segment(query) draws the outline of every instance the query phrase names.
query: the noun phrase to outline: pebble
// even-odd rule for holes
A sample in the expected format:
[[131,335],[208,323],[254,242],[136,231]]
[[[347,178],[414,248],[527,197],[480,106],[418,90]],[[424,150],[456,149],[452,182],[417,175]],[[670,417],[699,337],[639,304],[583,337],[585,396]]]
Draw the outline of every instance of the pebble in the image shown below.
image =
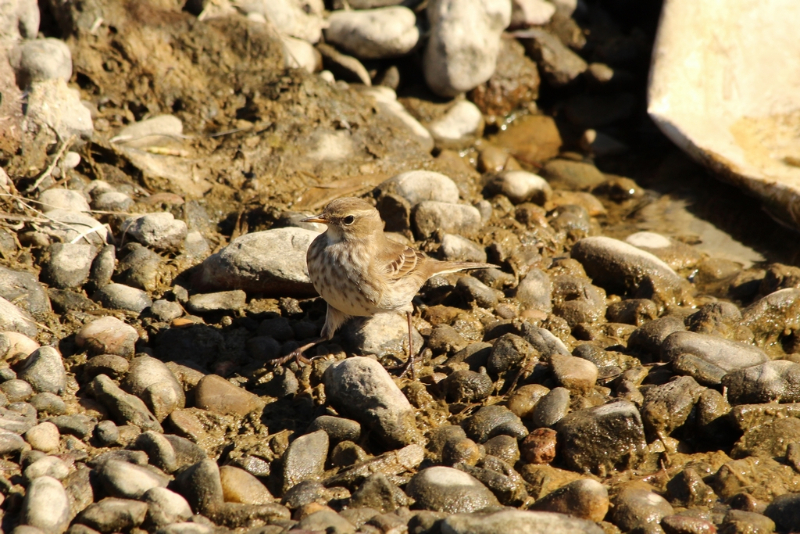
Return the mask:
[[116,424],[110,420],[104,420],[99,422],[95,428],[94,436],[102,445],[107,446],[115,445],[119,443],[120,433]]
[[403,6],[393,6],[367,10],[334,11],[330,14],[325,32],[326,41],[335,45],[361,59],[385,59],[404,55],[415,47],[419,39],[419,33],[414,12]]
[[324,430],[332,442],[347,441],[358,441],[361,436],[361,425],[356,421],[348,419],[326,415],[322,415],[313,420],[306,431],[309,433],[319,430]]
[[645,430],[654,438],[663,438],[670,435],[674,430],[686,422],[704,389],[692,377],[678,377],[665,384],[653,386],[646,391],[641,411],[641,415]]
[[163,474],[156,474],[155,469],[136,465],[123,461],[113,459],[104,462],[95,468],[96,475],[101,485],[110,496],[121,498],[140,499],[148,489],[166,486],[169,479]]
[[691,354],[726,371],[748,368],[769,361],[768,356],[760,349],[751,345],[729,340],[714,336],[685,331],[679,331],[671,334],[664,339],[661,346],[661,357],[662,361],[672,362],[682,355]]
[[12,56],[18,56],[18,61],[12,60],[12,65],[16,71],[17,83],[21,88],[29,88],[33,82],[59,78],[68,82],[72,75],[72,61],[70,49],[62,40],[53,38],[44,39],[34,39],[26,41],[16,50],[11,50]]
[[22,412],[16,409],[10,408],[20,408],[20,403],[6,408],[0,408],[0,429],[20,434],[24,434],[28,430],[37,424],[35,409],[33,414]]
[[520,419],[504,406],[494,405],[482,407],[473,415],[465,420],[463,424],[464,429],[467,435],[478,443],[482,443],[495,436],[504,434],[519,438],[523,438],[529,433]]
[[512,9],[511,28],[526,28],[532,26],[541,26],[548,23],[556,11],[556,6],[551,3],[544,0],[512,0]]
[[140,526],[144,522],[148,509],[148,504],[134,500],[108,497],[90,505],[76,518],[76,522],[83,524],[102,533],[110,533],[126,531]]
[[12,362],[24,359],[41,346],[38,343],[25,335],[17,332],[0,332],[0,356],[3,360]]
[[515,334],[509,333],[503,335],[497,339],[492,348],[487,363],[487,370],[494,375],[498,375],[516,367],[527,361],[530,356],[534,354],[534,349],[526,340]]
[[21,309],[39,319],[51,312],[50,303],[45,288],[38,280],[36,276],[29,272],[9,269],[4,267],[0,267],[0,296],[12,302]]
[[800,329],[800,288],[790,287],[773,292],[758,300],[742,311],[742,324],[750,329],[755,336],[755,344],[762,347],[767,347],[781,342],[784,332]]
[[193,313],[203,313],[219,311],[233,311],[241,309],[246,306],[246,293],[241,290],[228,291],[212,293],[198,294],[192,295],[187,304],[187,308]]
[[673,333],[686,330],[683,319],[673,315],[668,315],[643,324],[632,332],[628,340],[628,347],[642,354],[641,360],[645,363],[651,363],[660,359],[661,347],[668,336]]
[[116,191],[108,191],[95,196],[92,201],[92,206],[95,210],[117,212],[126,212],[133,206],[134,200],[128,195],[122,192]]
[[125,392],[105,375],[101,374],[94,378],[89,386],[89,391],[94,395],[95,399],[104,405],[118,422],[122,424],[131,423],[145,430],[163,431],[159,422],[149,410],[142,400],[135,396]]
[[0,456],[4,456],[13,455],[28,448],[28,445],[21,436],[13,432],[9,432],[4,430],[0,430]]
[[28,400],[33,394],[33,390],[30,384],[24,380],[16,379],[12,379],[0,384],[0,390],[5,396],[9,403],[22,402],[28,401]]
[[559,275],[552,278],[553,286],[553,313],[566,320],[571,327],[576,326],[581,323],[597,323],[606,316],[606,295],[604,290],[593,285],[584,277],[568,275]]
[[264,407],[264,401],[255,395],[217,375],[209,374],[202,378],[194,389],[195,407],[221,414],[232,414],[242,416]]
[[509,396],[507,405],[509,409],[519,417],[524,419],[530,416],[539,400],[550,391],[547,387],[539,384],[528,384],[519,387]]
[[599,236],[581,239],[572,248],[571,257],[578,260],[584,267],[588,276],[598,285],[612,292],[621,292],[628,291],[637,297],[670,302],[678,298],[683,281],[667,264],[653,255],[626,243],[612,238]]
[[114,379],[118,379],[125,376],[128,372],[130,367],[129,361],[123,357],[112,354],[101,354],[90,358],[83,367],[83,375],[84,379],[91,379],[100,374],[104,374]]
[[487,188],[492,192],[496,194],[504,194],[513,204],[520,204],[526,202],[532,202],[539,205],[543,205],[549,200],[552,195],[552,189],[549,183],[538,175],[525,171],[517,170],[503,172],[494,178],[487,184]]
[[435,201],[423,201],[418,204],[413,214],[414,227],[418,235],[424,238],[429,237],[439,230],[448,233],[467,235],[476,233],[482,225],[481,213],[473,206]]
[[354,525],[333,510],[321,510],[303,517],[296,526],[306,532],[331,532],[337,534],[354,534],[356,530]]
[[569,84],[578,78],[588,67],[587,63],[578,55],[563,44],[559,38],[544,29],[531,29],[525,31],[523,42],[529,54],[538,64],[544,78],[552,87],[561,87]]
[[604,532],[597,524],[586,520],[571,517],[561,514],[535,511],[505,510],[489,514],[453,515],[446,518],[442,521],[442,532],[455,534],[516,532],[523,533],[546,532],[562,534],[600,534]]
[[530,509],[535,510],[565,514],[596,522],[602,521],[608,512],[610,504],[608,492],[605,486],[593,479],[581,479],[570,483],[548,494],[534,503]]
[[479,245],[467,239],[457,235],[451,234],[446,234],[442,237],[440,252],[444,260],[451,261],[463,261],[480,262],[482,263],[487,261],[487,255],[484,249]]
[[546,393],[535,405],[531,414],[531,419],[534,425],[539,428],[551,427],[563,419],[568,414],[570,399],[570,393],[568,389],[563,387],[557,387]]
[[325,394],[329,402],[344,415],[351,417],[370,428],[383,441],[388,445],[394,447],[411,444],[419,440],[415,411],[383,366],[375,360],[364,357],[353,357],[330,365],[324,373]]
[[38,349],[22,362],[22,365],[18,372],[18,378],[27,381],[36,392],[48,392],[60,394],[65,390],[67,383],[67,378],[61,354],[53,347],[46,346]]
[[543,464],[549,464],[554,460],[556,455],[557,437],[556,431],[549,428],[537,428],[522,440],[522,449],[521,453],[527,463],[536,465]]
[[499,300],[503,295],[501,291],[491,288],[476,278],[468,275],[459,277],[456,286],[456,292],[469,304],[474,304],[482,308],[488,309],[492,309],[498,304]]
[[77,138],[90,138],[94,131],[90,110],[81,103],[79,91],[68,87],[66,82],[61,78],[54,78],[33,83],[28,94],[26,117],[29,123],[43,129],[45,125],[53,130],[63,139],[68,139],[73,136]]
[[111,282],[111,278],[114,272],[116,261],[116,249],[114,245],[106,245],[101,247],[92,265],[90,273],[90,280],[95,287],[100,288]]
[[130,286],[117,283],[111,283],[101,288],[93,295],[92,299],[102,304],[105,308],[112,309],[127,310],[136,313],[140,313],[145,309],[152,305],[152,301],[146,292]]
[[484,128],[483,114],[477,106],[468,100],[460,100],[441,116],[430,123],[427,127],[433,138],[437,147],[445,149],[463,149],[472,145],[482,136]]
[[40,529],[46,533],[60,534],[66,531],[70,520],[70,505],[67,493],[61,483],[53,477],[43,476],[33,480],[28,487],[19,514],[19,522],[23,525],[29,525]]
[[43,212],[48,213],[57,210],[76,212],[87,212],[91,209],[86,198],[81,192],[62,188],[50,188],[41,193],[39,199]]
[[702,259],[702,255],[696,248],[654,232],[638,232],[628,236],[625,240],[626,242],[653,254],[661,259],[671,267],[677,270],[695,267]]
[[135,345],[139,338],[136,329],[113,316],[106,316],[90,322],[77,333],[75,339],[77,345],[82,348],[87,349],[90,354],[99,355],[116,355],[126,358],[132,358],[135,352]]
[[251,233],[233,239],[229,245],[205,260],[201,267],[196,286],[208,291],[235,289],[272,296],[309,296],[316,295],[307,273],[306,260],[306,253],[311,241],[319,235],[316,231],[290,227]]
[[722,380],[722,385],[727,388],[729,402],[734,405],[743,404],[771,403],[775,402],[790,403],[800,402],[800,364],[783,360],[775,360],[734,370],[725,375]]
[[151,313],[163,322],[170,322],[175,319],[182,316],[184,312],[183,309],[179,303],[162,299],[157,299],[151,307]]
[[43,266],[42,276],[52,286],[59,288],[77,288],[81,286],[88,280],[92,264],[97,252],[94,246],[84,243],[56,243],[47,248],[49,256]]
[[328,453],[329,443],[328,435],[323,431],[317,431],[298,438],[290,444],[283,458],[284,465],[283,480],[283,493],[295,485],[306,480],[319,481],[323,474]]
[[631,324],[636,326],[640,326],[658,318],[658,309],[655,303],[648,299],[627,299],[608,306],[607,313],[608,320],[612,322]]
[[4,298],[0,296],[0,330],[11,331],[30,337],[34,337],[38,334],[38,329],[32,317],[26,312],[22,310]]
[[579,471],[592,471],[605,474],[619,464],[623,464],[642,453],[646,444],[643,426],[639,412],[634,404],[628,401],[620,401],[593,408],[586,408],[567,415],[559,421],[557,428],[562,457],[567,465]]
[[[415,140],[423,151],[429,153],[434,147],[434,142],[430,133],[417,119],[413,117],[397,99],[396,93],[393,88],[382,86],[376,86],[363,92],[374,98],[379,108],[384,112],[398,119],[406,128],[411,138]],[[428,172],[426,171],[410,171],[413,172]]]
[[632,482],[623,486],[613,503],[612,520],[618,527],[624,531],[640,530],[647,531],[658,526],[663,518],[674,513],[672,506],[662,497],[653,491],[647,484],[640,482]]
[[473,88],[489,79],[495,71],[500,45],[500,34],[509,25],[511,17],[511,5],[509,1],[493,0],[437,0],[428,4],[427,13],[431,29],[430,37],[423,56],[423,72],[428,85],[435,94],[450,98]]
[[473,402],[480,401],[486,398],[490,395],[494,385],[491,379],[488,375],[468,370],[458,370],[449,375],[442,384],[446,392],[446,395],[449,400],[457,402]]
[[531,309],[540,310],[548,313],[552,311],[552,302],[553,284],[549,275],[542,270],[534,268],[527,272],[517,287],[515,296],[524,309]]
[[606,177],[592,164],[582,162],[563,159],[555,159],[548,162],[542,169],[542,174],[552,186],[573,191],[577,191],[598,186],[606,181]]
[[229,502],[259,505],[273,503],[274,499],[268,490],[256,477],[244,470],[233,466],[223,466],[219,469],[224,501]]
[[389,480],[385,475],[378,473],[366,478],[357,490],[353,493],[348,506],[352,508],[358,507],[365,508],[371,508],[382,513],[387,513],[395,511],[399,508],[408,506],[413,503],[403,491]]
[[553,354],[550,358],[550,363],[555,380],[561,386],[566,388],[572,392],[579,393],[586,393],[594,387],[598,377],[598,367],[593,363],[587,360],[573,356],[566,356],[558,354]]
[[483,443],[486,454],[496,457],[511,465],[516,464],[520,457],[520,450],[518,444],[517,439],[512,436],[506,435],[499,435],[490,439]]
[[[800,514],[798,513],[800,501],[797,493],[789,493],[776,497],[767,507],[763,514],[774,522],[773,529],[777,529],[780,532],[787,532],[797,529],[800,524]],[[733,520],[751,519],[752,524],[760,524],[764,527],[764,532],[770,532],[769,525],[764,522],[762,518],[757,518],[759,521],[754,521],[752,517],[746,516],[732,519]]]
[[151,213],[126,220],[122,227],[123,232],[142,244],[157,250],[169,251],[178,249],[183,243],[188,231],[186,223],[181,220],[176,220],[172,214],[167,212]]
[[281,35],[281,40],[283,47],[285,63],[286,67],[292,69],[304,69],[309,73],[313,73],[321,69],[322,63],[322,59],[320,54],[311,44],[304,40],[285,35]]
[[106,245],[109,235],[107,227],[88,214],[70,210],[60,209],[55,209],[46,213],[50,222],[41,224],[47,233],[66,243],[74,241],[88,243],[99,247]]
[[28,430],[24,435],[25,439],[31,446],[34,450],[38,450],[46,453],[50,453],[58,450],[60,441],[60,434],[58,428],[52,422],[43,422]]
[[116,281],[146,291],[155,292],[159,285],[169,281],[168,277],[162,264],[162,257],[148,248],[138,243],[131,242],[125,245],[120,252],[121,257],[116,269]]
[[453,180],[443,174],[437,172],[421,170],[413,170],[396,175],[380,184],[376,189],[379,195],[393,194],[404,198],[412,207],[424,201],[434,201],[448,203],[457,203],[459,199],[459,189]]
[[490,142],[508,151],[512,156],[521,162],[538,165],[557,156],[559,153],[562,141],[559,131],[552,117],[541,115],[530,115],[516,120],[504,130],[495,135]]
[[473,476],[453,468],[437,466],[424,469],[413,476],[406,488],[407,494],[416,501],[416,506],[425,510],[442,511],[452,514],[467,513],[473,512],[489,506],[498,506],[499,504],[494,494]]
[[163,362],[150,356],[142,355],[131,360],[129,372],[122,384],[124,388],[144,401],[158,421],[162,421],[174,410],[185,406],[185,396],[183,388],[171,371]]
[[145,492],[142,496],[142,501],[148,505],[146,518],[149,523],[156,527],[159,527],[188,520],[192,515],[192,511],[187,501],[180,495],[166,488],[158,487],[154,487]]
[[[408,345],[408,326],[406,317],[398,313],[389,312],[377,314],[368,318],[356,318],[349,321],[342,329],[341,334],[345,342],[354,353],[361,354],[373,354],[379,357],[392,355],[404,357],[407,353]],[[412,342],[415,355],[419,353],[423,345],[423,338],[412,325]]]

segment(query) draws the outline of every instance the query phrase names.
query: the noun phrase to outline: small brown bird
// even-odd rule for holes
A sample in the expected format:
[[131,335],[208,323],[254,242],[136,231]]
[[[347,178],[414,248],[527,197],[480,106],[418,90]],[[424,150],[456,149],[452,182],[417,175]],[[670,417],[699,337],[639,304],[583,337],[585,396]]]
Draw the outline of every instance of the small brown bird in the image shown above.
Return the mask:
[[384,232],[384,224],[377,209],[363,199],[347,197],[330,202],[321,214],[303,220],[327,224],[327,231],[315,238],[307,252],[308,272],[314,287],[327,303],[326,319],[319,338],[299,348],[275,363],[282,364],[292,358],[306,362],[303,352],[323,341],[331,339],[337,329],[351,317],[358,316],[367,317],[380,313],[405,311],[408,322],[409,337],[408,348],[409,356],[402,375],[411,370],[411,376],[415,378],[412,338],[412,300],[424,283],[434,275],[464,270],[497,267],[484,263],[437,261],[412,248],[387,238]]

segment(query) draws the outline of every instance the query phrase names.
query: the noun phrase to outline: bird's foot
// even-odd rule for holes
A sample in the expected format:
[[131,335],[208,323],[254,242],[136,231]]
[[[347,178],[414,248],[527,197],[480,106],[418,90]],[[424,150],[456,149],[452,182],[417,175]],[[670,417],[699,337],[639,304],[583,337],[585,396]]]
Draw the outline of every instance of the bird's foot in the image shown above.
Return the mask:
[[412,380],[416,380],[416,371],[414,366],[415,362],[415,358],[409,358],[406,362],[395,366],[384,367],[389,371],[398,370],[402,370],[402,371],[398,378],[403,378],[410,373]]
[[293,359],[295,360],[298,365],[310,365],[314,358],[310,359],[303,355],[302,351],[296,350],[283,357],[271,360],[270,362],[273,367],[279,367],[283,366]]

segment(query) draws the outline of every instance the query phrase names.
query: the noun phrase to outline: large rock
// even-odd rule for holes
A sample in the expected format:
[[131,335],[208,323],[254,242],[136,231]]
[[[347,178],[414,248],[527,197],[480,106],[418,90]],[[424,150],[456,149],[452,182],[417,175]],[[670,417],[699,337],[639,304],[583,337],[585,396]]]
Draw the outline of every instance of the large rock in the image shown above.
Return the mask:
[[326,395],[332,405],[343,413],[370,427],[384,442],[393,447],[398,447],[416,442],[420,438],[416,423],[415,411],[383,366],[375,360],[364,357],[352,357],[331,365],[326,371],[324,377]]
[[243,235],[233,240],[228,246],[205,260],[200,268],[196,282],[205,291],[237,289],[259,293],[269,296],[311,296],[316,294],[308,276],[306,260],[306,252],[312,240],[320,234],[316,232],[296,227],[288,227]]
[[423,70],[427,84],[433,91],[441,96],[450,97],[470,90],[489,79],[494,72],[500,47],[500,37],[503,30],[509,25],[511,17],[511,2],[507,0],[434,0],[428,4],[427,13],[431,28],[431,34],[424,54]]

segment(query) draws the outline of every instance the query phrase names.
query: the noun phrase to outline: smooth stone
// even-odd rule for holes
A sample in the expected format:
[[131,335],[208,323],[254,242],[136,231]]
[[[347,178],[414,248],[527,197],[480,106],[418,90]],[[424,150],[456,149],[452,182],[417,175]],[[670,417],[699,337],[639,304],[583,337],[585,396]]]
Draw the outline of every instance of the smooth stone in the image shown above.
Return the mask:
[[97,252],[96,248],[92,245],[84,243],[54,243],[48,249],[49,258],[44,265],[42,276],[54,287],[63,289],[80,287],[88,280],[92,264]]
[[159,250],[173,250],[179,248],[186,237],[188,230],[186,223],[181,220],[176,220],[172,214],[167,212],[151,213],[127,220],[123,225],[123,232],[144,245]]
[[164,322],[170,322],[175,319],[182,316],[184,313],[183,308],[176,302],[170,301],[163,299],[155,300],[151,308],[151,313]]
[[319,430],[324,430],[328,435],[331,440],[336,442],[343,441],[358,441],[362,434],[361,424],[354,420],[326,415],[322,415],[313,420],[307,430],[307,434]]
[[377,361],[364,357],[353,357],[330,365],[324,373],[325,392],[329,402],[343,414],[360,422],[375,432],[380,440],[393,447],[403,446],[416,442],[419,438],[414,409],[384,367]]
[[264,406],[264,401],[255,395],[217,375],[209,374],[202,378],[194,389],[195,403],[196,407],[221,414],[229,414],[243,416]]
[[453,514],[473,512],[489,506],[499,506],[497,499],[491,491],[473,476],[459,470],[447,467],[431,467],[422,470],[412,477],[406,488],[407,494],[416,501],[416,506],[426,510],[442,511]]
[[157,419],[149,410],[143,401],[134,395],[127,393],[120,388],[107,376],[102,374],[95,377],[89,385],[89,390],[98,402],[105,406],[118,423],[124,424],[131,423],[145,430],[164,431]]
[[473,534],[477,533],[486,534],[504,533],[535,534],[546,532],[556,534],[600,534],[604,532],[598,525],[593,522],[556,513],[533,511],[508,510],[487,515],[479,514],[463,514],[448,516],[442,523],[442,532],[449,534]]
[[322,59],[320,54],[311,44],[304,40],[295,38],[290,36],[282,35],[281,40],[283,46],[285,61],[285,67],[293,69],[302,69],[310,73],[314,73],[320,69],[322,65]]
[[450,97],[472,89],[490,78],[495,71],[500,45],[500,36],[511,20],[511,3],[503,0],[435,0],[427,5],[427,14],[431,32],[423,57],[423,72],[427,83],[433,92],[441,96]]
[[666,337],[661,346],[661,357],[662,361],[672,362],[683,354],[692,354],[707,362],[727,371],[743,369],[767,362],[769,358],[762,350],[751,345],[737,342],[714,336],[685,331],[677,331]]
[[[0,266],[0,296],[17,306],[25,313],[26,312],[41,320],[45,318],[51,311],[51,307],[45,287],[41,284],[35,275],[27,271],[15,270]],[[9,317],[8,321],[13,321]]]
[[639,412],[635,405],[628,401],[618,401],[603,406],[583,409],[569,414],[562,418],[557,425],[557,429],[562,449],[561,456],[568,466],[579,471],[592,471],[605,474],[616,466],[638,457],[643,451],[646,444],[643,426]]
[[501,336],[495,341],[488,359],[486,367],[489,372],[494,375],[498,375],[518,366],[527,360],[530,356],[534,354],[534,349],[526,340],[515,334],[509,333]]
[[9,431],[21,435],[37,424],[37,420],[35,410],[31,407],[33,414],[17,409],[11,409],[12,407],[16,408],[20,408],[19,404],[26,405],[23,403],[18,403],[18,405],[12,405],[9,407],[0,407],[0,430]]
[[464,421],[462,425],[467,435],[480,444],[495,436],[500,435],[509,435],[518,438],[524,438],[528,432],[521,420],[506,407],[497,405],[481,407],[476,413]]
[[87,243],[100,247],[106,245],[109,236],[107,227],[86,213],[62,209],[55,209],[48,212],[49,222],[43,224],[48,233],[66,243],[73,241]]
[[223,493],[220,477],[219,468],[215,461],[210,459],[206,459],[188,467],[177,476],[174,483],[176,491],[180,493],[187,501],[193,510],[201,514],[218,507],[224,502]]
[[69,48],[63,40],[52,38],[34,39],[26,41],[16,50],[11,51],[12,59],[11,61],[17,76],[17,83],[20,87],[27,88],[33,83],[39,81],[59,78],[68,82],[72,75],[73,66],[71,53]]
[[187,304],[188,309],[193,313],[202,313],[218,311],[234,311],[242,309],[246,306],[246,292],[239,290],[200,294],[196,294],[191,296]]
[[337,534],[355,534],[356,530],[355,526],[339,514],[332,510],[321,510],[303,517],[297,525],[298,528],[305,532],[331,532]]
[[122,192],[114,191],[108,191],[93,197],[92,206],[95,210],[117,212],[124,212],[129,210],[134,204],[134,200],[128,195]]
[[[356,318],[348,322],[342,329],[341,334],[348,346],[357,354],[374,354],[380,357],[391,355],[406,355],[408,351],[408,326],[406,317],[397,313],[390,312],[377,314],[368,318]],[[418,354],[423,345],[423,338],[416,329],[412,327],[412,340],[414,352]]]
[[660,356],[662,346],[667,337],[674,332],[685,331],[686,329],[683,318],[672,315],[668,315],[646,323],[632,332],[628,340],[628,346],[638,352],[642,352],[648,356],[644,363],[648,363],[658,361]]
[[536,404],[531,414],[531,420],[536,427],[550,427],[556,424],[564,418],[567,414],[569,409],[570,393],[568,389],[563,387],[557,387],[546,393]]
[[457,203],[459,199],[459,189],[453,180],[441,173],[423,170],[413,170],[396,175],[380,184],[376,189],[381,195],[390,194],[397,195],[405,199],[412,207],[424,201],[433,201],[451,203]]
[[28,401],[33,394],[33,389],[29,383],[24,380],[16,379],[12,379],[0,384],[0,390],[5,396],[9,403],[22,402]]
[[722,378],[722,386],[726,388],[730,404],[785,403],[793,403],[800,402],[800,364],[783,360],[774,360],[744,368],[731,371]]
[[382,513],[387,513],[392,512],[403,506],[408,506],[413,503],[404,492],[394,484],[384,474],[378,473],[366,478],[356,491],[353,493],[348,506],[352,508],[371,508]]
[[552,311],[552,304],[553,284],[549,275],[545,272],[539,269],[533,268],[521,279],[517,287],[515,298],[519,301],[523,308],[539,310],[548,313]]
[[91,355],[109,354],[130,358],[135,354],[135,345],[139,338],[138,332],[131,326],[112,316],[107,316],[95,320],[84,326],[76,335],[75,340],[77,345],[88,350]]
[[459,277],[456,286],[456,292],[469,304],[473,303],[482,308],[489,309],[493,309],[498,304],[499,300],[503,295],[501,291],[493,289],[474,277],[468,275]]
[[0,359],[8,361],[16,361],[24,359],[40,347],[37,342],[25,335],[17,332],[0,332]]
[[28,465],[24,470],[23,475],[27,481],[31,481],[42,476],[46,476],[54,478],[58,480],[64,480],[69,474],[71,470],[69,465],[64,461],[58,457],[54,456],[44,456]]
[[9,331],[31,337],[35,337],[38,333],[38,328],[30,314],[22,310],[4,298],[0,296],[0,330]]
[[442,116],[430,123],[427,127],[438,147],[450,149],[461,149],[470,146],[482,135],[484,127],[483,115],[476,105],[466,100],[458,102],[453,106]]
[[568,389],[574,392],[581,392],[585,393],[593,388],[597,380],[599,372],[598,367],[593,363],[587,360],[573,356],[567,356],[555,354],[550,356],[550,363],[555,380],[559,385]]
[[482,226],[481,213],[473,206],[435,201],[424,201],[419,203],[413,213],[413,223],[418,234],[423,237],[428,237],[440,230],[446,233],[468,235],[476,233]]
[[28,487],[19,514],[20,523],[38,528],[47,533],[61,534],[66,531],[70,520],[70,505],[67,493],[61,483],[53,477],[43,476],[33,480]]
[[158,420],[162,421],[174,410],[185,406],[185,396],[183,388],[171,371],[161,360],[144,355],[134,358],[130,363],[130,369],[122,385],[126,390],[142,399]]
[[100,354],[89,359],[83,366],[83,375],[84,379],[89,380],[100,374],[104,374],[114,379],[118,379],[123,377],[128,373],[130,366],[130,362],[124,357],[112,354]]
[[766,348],[781,343],[786,332],[800,329],[800,287],[791,287],[774,291],[755,302],[743,310],[741,324],[749,328],[755,336],[754,342],[757,346]]
[[69,87],[63,78],[53,78],[32,83],[28,96],[28,104],[26,114],[26,118],[29,124],[41,128],[46,126],[58,133],[62,139],[68,139],[73,136],[86,139],[91,138],[94,131],[90,110],[81,103],[79,91]]
[[563,159],[555,159],[548,162],[542,169],[542,174],[552,186],[562,189],[573,191],[578,191],[589,188],[593,188],[602,184],[606,181],[606,177],[592,164],[582,162]]
[[557,450],[557,432],[549,428],[538,428],[533,431],[523,440],[521,445],[522,449],[521,453],[527,463],[531,465],[550,464],[555,459]]
[[532,29],[522,32],[523,42],[532,58],[537,62],[544,78],[552,87],[561,87],[569,84],[578,78],[588,67],[587,63],[577,54],[564,45],[559,38],[548,31],[543,29]]
[[224,501],[231,502],[260,505],[274,502],[274,499],[269,491],[256,477],[244,470],[237,467],[229,466],[223,466],[219,469]]
[[552,195],[552,189],[549,183],[543,178],[535,174],[526,171],[518,170],[512,171],[504,171],[494,178],[487,184],[487,188],[496,193],[504,195],[515,204],[520,204],[526,202],[532,202],[539,205],[543,205],[549,200]]
[[179,494],[166,488],[156,487],[148,490],[142,496],[142,501],[148,505],[146,517],[147,521],[153,525],[159,527],[188,520],[192,515],[192,511],[187,501]]
[[119,460],[108,460],[95,468],[98,479],[103,487],[110,496],[121,498],[140,499],[149,489],[157,487],[166,487],[169,480],[164,474],[156,474],[152,469]]
[[639,530],[646,531],[658,526],[663,518],[674,513],[673,509],[667,500],[653,491],[647,484],[640,482],[633,482],[625,485],[617,495],[613,502],[612,521],[625,531]]
[[93,295],[93,299],[109,309],[118,309],[131,311],[136,313],[140,313],[145,309],[152,305],[152,301],[146,292],[130,286],[117,283],[111,283],[101,288]]
[[28,448],[29,446],[21,436],[15,433],[2,430],[0,430],[0,456],[4,456],[13,455]]
[[694,409],[697,402],[704,389],[693,378],[684,376],[676,378],[668,383],[651,387],[645,393],[641,411],[642,420],[646,431],[650,436],[662,438],[668,436],[677,428],[684,424]]
[[51,188],[42,192],[39,198],[39,202],[42,206],[42,211],[48,213],[57,210],[61,210],[71,212],[89,212],[91,208],[86,198],[81,192],[62,188]]
[[487,255],[483,247],[472,241],[454,234],[445,234],[442,239],[440,251],[444,259],[448,261],[466,261],[484,263],[487,261]]
[[90,273],[90,280],[95,287],[100,288],[110,283],[116,266],[116,247],[112,245],[101,246],[100,250],[94,260],[92,266]]
[[333,44],[360,59],[385,59],[404,55],[413,49],[419,39],[419,30],[416,24],[416,17],[413,11],[403,6],[393,6],[367,10],[334,11],[330,14],[325,32],[326,41]]
[[264,294],[264,296],[311,296],[316,295],[307,273],[306,254],[309,245],[319,234],[311,230],[290,227],[246,234],[235,239],[218,253],[212,255],[203,262],[197,281],[198,288],[209,291],[235,289]]
[[774,522],[774,527],[780,532],[787,532],[797,528],[800,523],[800,506],[800,494],[796,493],[788,493],[783,495],[778,496],[768,505],[763,513]]
[[108,497],[90,505],[77,517],[76,521],[104,534],[126,531],[140,526],[144,522],[149,504],[135,500]]
[[121,257],[116,267],[116,281],[136,288],[151,292],[156,292],[160,284],[168,283],[170,274],[164,272],[163,258],[152,250],[136,242],[128,242],[120,252]]
[[50,422],[43,422],[28,430],[24,436],[26,441],[30,444],[33,449],[48,453],[58,450],[60,442],[60,433],[56,425]]
[[479,401],[486,398],[490,395],[494,385],[491,379],[488,375],[468,370],[460,370],[452,373],[446,380],[444,387],[448,399],[458,402],[472,402]]
[[[174,472],[179,468],[177,454],[170,440],[163,434],[151,431],[145,431],[137,436],[129,448],[144,451],[147,455],[151,464],[168,473]],[[109,429],[111,434],[109,437],[113,438],[113,429]]]
[[27,381],[35,391],[61,394],[67,386],[67,375],[61,355],[55,347],[45,346],[33,352],[28,358],[24,360],[18,374],[18,378]]
[[499,147],[508,151],[515,159],[538,167],[545,162],[557,156],[563,143],[559,131],[553,118],[545,115],[528,115],[517,119],[504,130],[499,132],[494,136],[490,138],[491,142]]

